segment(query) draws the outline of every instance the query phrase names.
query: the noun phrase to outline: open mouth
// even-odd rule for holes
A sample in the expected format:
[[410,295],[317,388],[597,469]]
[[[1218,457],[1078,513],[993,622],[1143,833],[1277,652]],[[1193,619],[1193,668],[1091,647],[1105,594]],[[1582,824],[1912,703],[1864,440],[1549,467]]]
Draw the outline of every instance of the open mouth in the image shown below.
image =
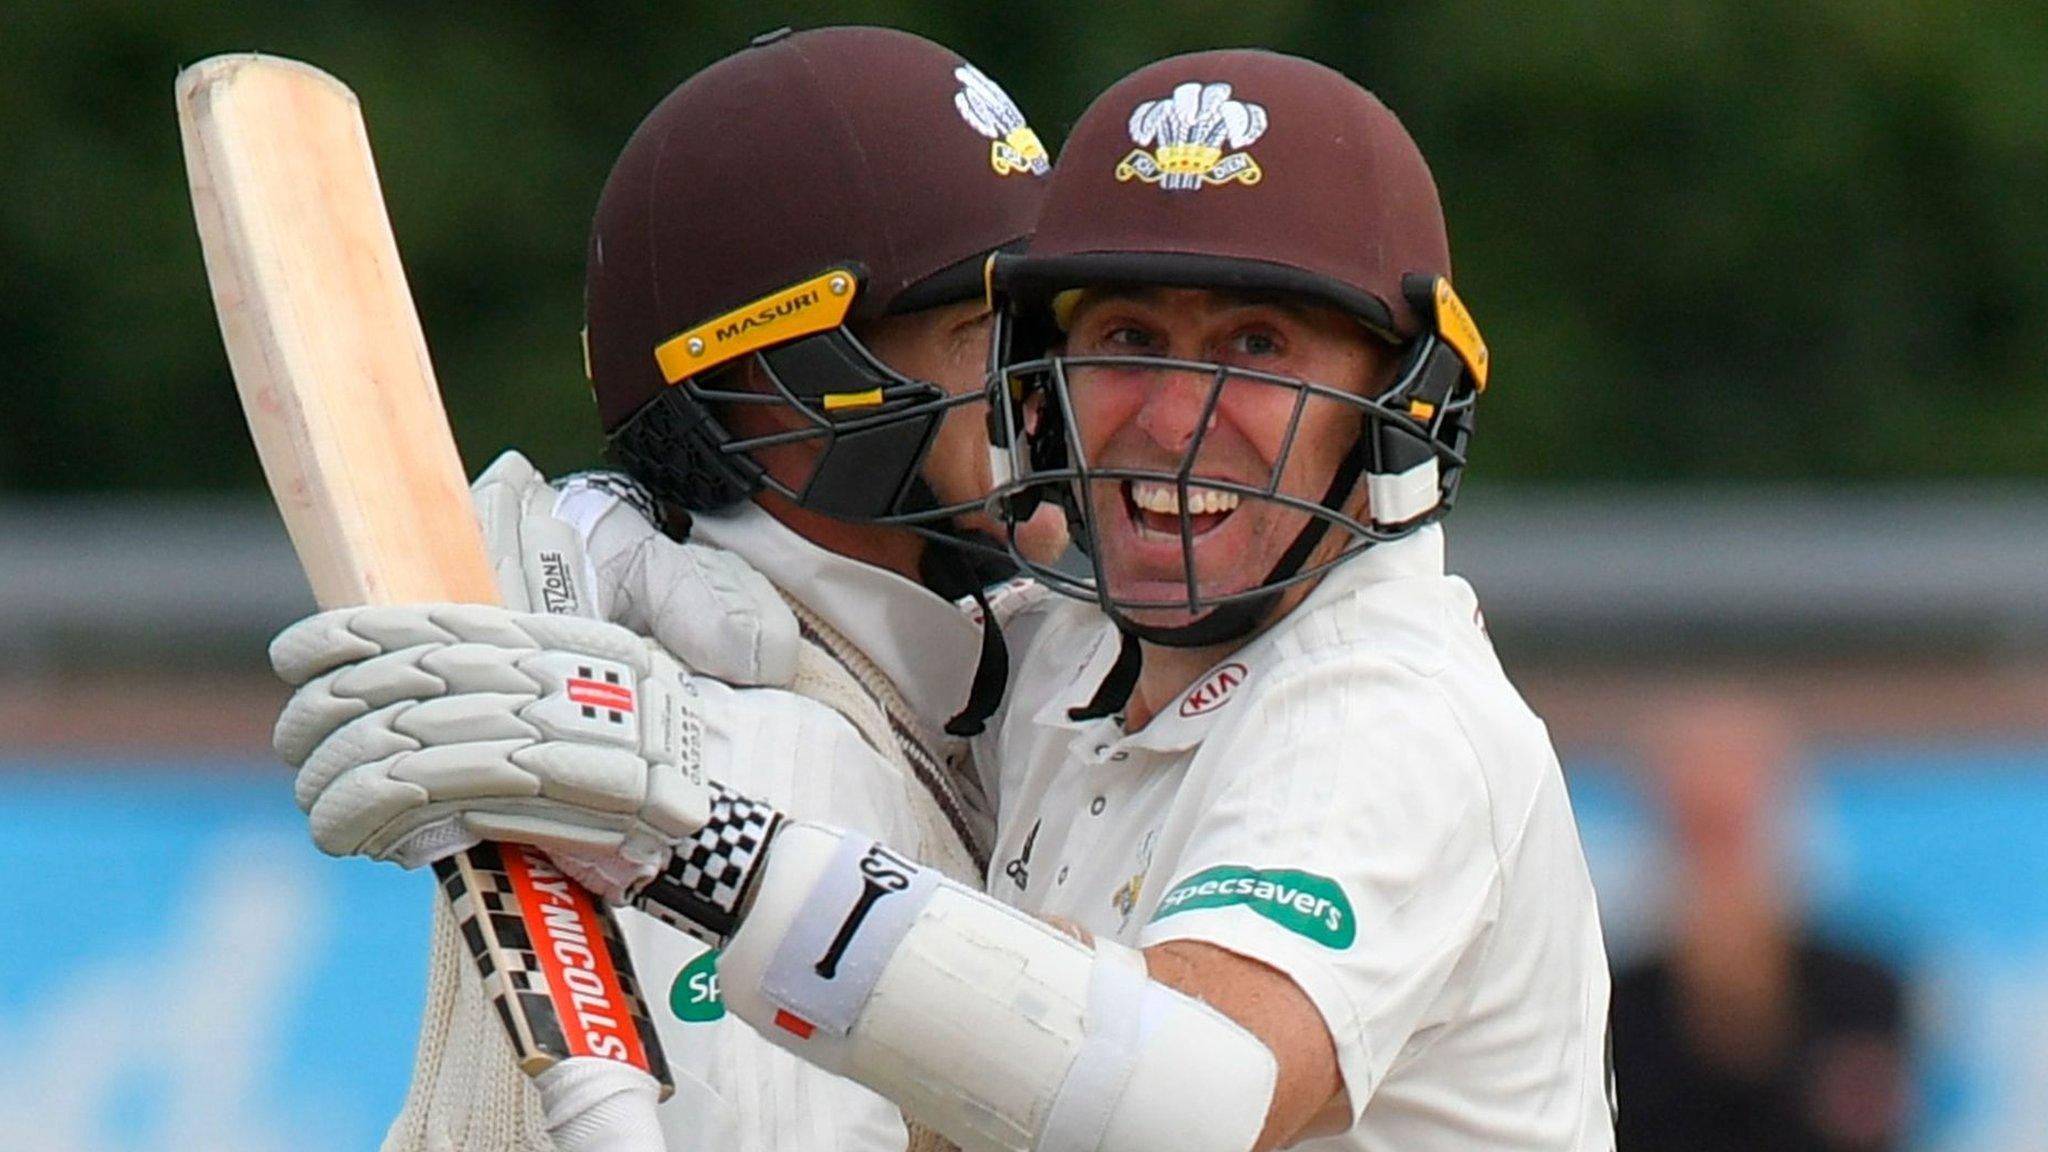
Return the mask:
[[[1145,535],[1180,539],[1183,512],[1180,488],[1173,484],[1139,480],[1125,480],[1122,485],[1122,492],[1131,522]],[[1186,516],[1193,537],[1199,538],[1215,530],[1236,511],[1243,499],[1239,493],[1191,485],[1187,490]]]

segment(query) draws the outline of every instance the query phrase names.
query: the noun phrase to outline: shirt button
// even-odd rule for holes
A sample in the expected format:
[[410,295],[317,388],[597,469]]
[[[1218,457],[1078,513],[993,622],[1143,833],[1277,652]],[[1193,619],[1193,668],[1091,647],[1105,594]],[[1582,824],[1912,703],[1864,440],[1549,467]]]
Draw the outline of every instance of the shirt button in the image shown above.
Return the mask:
[[1056,876],[1056,883],[1063,885],[1068,877],[1069,871],[1069,867],[1063,865],[1059,870]]
[[1100,816],[1106,807],[1106,799],[1102,796],[1097,796],[1092,801],[1090,807],[1090,814]]
[[1098,744],[1093,751],[1094,755],[1099,758],[1109,751],[1109,745],[1105,744]]
[[1129,759],[1129,752],[1120,750],[1114,753],[1110,756],[1110,760],[1120,762]]

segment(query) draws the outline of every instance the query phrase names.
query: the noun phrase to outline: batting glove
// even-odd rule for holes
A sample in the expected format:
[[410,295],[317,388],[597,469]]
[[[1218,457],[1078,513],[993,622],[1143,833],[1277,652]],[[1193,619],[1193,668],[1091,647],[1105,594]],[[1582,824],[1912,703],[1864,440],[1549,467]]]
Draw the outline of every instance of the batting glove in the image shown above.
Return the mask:
[[743,560],[723,550],[673,541],[656,526],[652,496],[623,473],[583,472],[552,485],[518,452],[505,452],[475,480],[471,492],[507,608],[609,620],[655,640],[694,671],[735,685],[786,686],[795,674],[799,636],[796,618],[775,588]]
[[317,845],[333,855],[359,854],[415,867],[486,839],[510,839],[586,857],[617,857],[625,871],[653,874],[673,841],[698,829],[708,817],[712,790],[703,775],[705,728],[694,680],[656,645],[612,624],[471,605],[410,605],[343,609],[319,614],[286,629],[271,645],[272,666],[296,690],[277,723],[273,742],[280,757],[299,769],[295,792]]

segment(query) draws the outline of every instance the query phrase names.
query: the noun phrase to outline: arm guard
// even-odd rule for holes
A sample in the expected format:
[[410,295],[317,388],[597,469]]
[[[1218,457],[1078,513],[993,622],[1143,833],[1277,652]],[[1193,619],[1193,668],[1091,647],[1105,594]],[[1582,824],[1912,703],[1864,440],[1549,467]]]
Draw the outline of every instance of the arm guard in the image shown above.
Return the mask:
[[[967,1150],[1087,1152],[1170,1148],[1204,1152],[1241,1152],[1252,1147],[1264,1124],[1278,1070],[1270,1050],[1233,1020],[1147,977],[1141,954],[1105,941],[1092,949],[861,836],[749,814],[722,832],[717,818],[640,897],[642,906],[672,923],[725,944],[720,973],[728,1008],[768,1038],[812,1063],[871,1087]],[[748,863],[735,870],[728,845],[742,846]],[[708,884],[707,862],[721,873],[722,881]]]

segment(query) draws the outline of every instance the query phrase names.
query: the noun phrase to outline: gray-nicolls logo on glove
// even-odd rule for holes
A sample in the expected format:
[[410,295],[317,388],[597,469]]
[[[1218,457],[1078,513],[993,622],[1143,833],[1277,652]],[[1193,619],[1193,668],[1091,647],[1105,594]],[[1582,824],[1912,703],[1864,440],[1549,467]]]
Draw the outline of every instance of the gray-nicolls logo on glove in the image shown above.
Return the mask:
[[288,628],[271,647],[274,666],[297,690],[280,719],[274,742],[281,757],[300,769],[296,787],[318,845],[330,853],[370,855],[416,866],[480,838],[535,844],[555,853],[562,864],[604,862],[594,890],[611,895],[658,869],[672,843],[704,825],[711,800],[703,775],[704,725],[691,675],[656,645],[615,625],[575,617],[522,613],[479,605],[406,605],[334,610]]

